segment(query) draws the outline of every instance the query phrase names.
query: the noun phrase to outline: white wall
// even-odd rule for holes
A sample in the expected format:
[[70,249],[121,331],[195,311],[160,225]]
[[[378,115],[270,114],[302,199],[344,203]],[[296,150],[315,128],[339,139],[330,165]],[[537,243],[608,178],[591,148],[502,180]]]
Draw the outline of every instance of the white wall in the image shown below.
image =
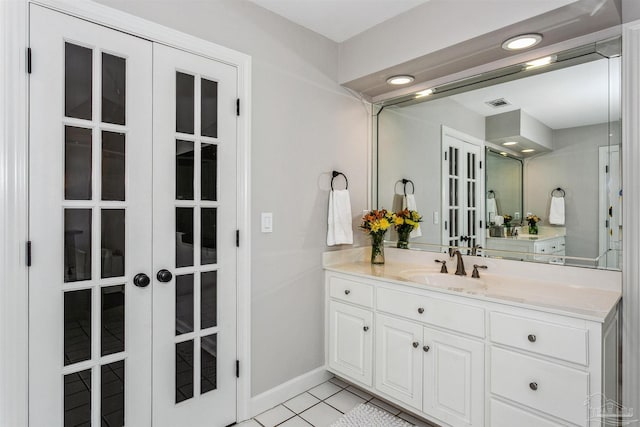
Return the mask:
[[[330,171],[336,169],[344,172],[349,178],[355,227],[367,201],[367,152],[368,114],[360,101],[353,98],[337,84],[337,44],[244,0],[197,1],[193,0],[99,0],[105,4],[250,55],[253,59],[252,80],[252,228],[252,396],[258,394],[323,365],[324,361],[323,328],[323,276],[321,268],[321,253],[326,250],[326,216]],[[274,230],[272,234],[260,234],[260,212],[273,212]],[[362,240],[364,236],[355,231],[356,238]]]

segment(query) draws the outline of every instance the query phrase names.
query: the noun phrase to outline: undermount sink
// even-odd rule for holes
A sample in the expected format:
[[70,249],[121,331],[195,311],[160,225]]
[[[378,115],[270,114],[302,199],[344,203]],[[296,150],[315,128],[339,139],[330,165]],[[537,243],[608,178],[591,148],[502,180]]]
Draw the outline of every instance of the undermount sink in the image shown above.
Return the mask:
[[486,285],[482,278],[472,278],[464,276],[458,276],[450,274],[443,274],[424,269],[424,271],[416,270],[412,270],[400,273],[400,277],[405,280],[413,282],[441,288],[452,289],[450,288],[471,290],[484,288]]

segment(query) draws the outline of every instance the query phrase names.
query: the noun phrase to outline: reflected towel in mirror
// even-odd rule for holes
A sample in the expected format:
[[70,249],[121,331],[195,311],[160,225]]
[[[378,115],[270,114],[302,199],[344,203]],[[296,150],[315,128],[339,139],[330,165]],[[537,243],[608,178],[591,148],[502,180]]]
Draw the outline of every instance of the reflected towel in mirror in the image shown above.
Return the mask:
[[560,197],[552,196],[551,200],[549,218],[549,223],[553,225],[565,225],[565,206],[564,197]]
[[350,198],[348,190],[332,190],[329,195],[328,222],[327,245],[332,246],[342,244],[353,244],[352,216],[351,211]]
[[[411,211],[417,211],[417,207],[415,197],[413,194],[408,194],[403,197],[403,209],[407,209]],[[417,227],[412,230],[410,234],[410,238],[421,237],[422,235],[419,223]]]
[[493,198],[489,198],[486,200],[486,204],[487,218],[489,218],[489,222],[494,222],[494,218],[498,215],[497,205],[495,197]]

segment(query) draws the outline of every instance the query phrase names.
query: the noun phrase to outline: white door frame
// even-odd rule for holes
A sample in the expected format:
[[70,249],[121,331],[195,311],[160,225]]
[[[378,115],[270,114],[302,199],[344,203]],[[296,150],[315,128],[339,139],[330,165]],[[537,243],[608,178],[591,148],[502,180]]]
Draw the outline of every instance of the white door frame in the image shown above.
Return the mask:
[[[28,8],[30,3],[37,4],[136,36],[232,65],[238,69],[238,95],[241,100],[241,113],[238,119],[237,169],[238,173],[237,192],[237,223],[241,232],[237,260],[237,351],[241,369],[237,390],[237,421],[248,419],[251,392],[250,305],[251,230],[250,224],[251,68],[251,57],[247,55],[120,11],[89,1],[57,0],[0,0],[0,26],[2,33],[0,40],[0,131],[2,135],[0,146],[0,399],[0,425],[28,426],[28,269],[26,265],[26,243],[28,236],[28,84],[26,52],[29,39],[29,23]],[[33,52],[33,68],[38,67],[37,52]],[[34,259],[37,260],[37,250],[34,246]]]

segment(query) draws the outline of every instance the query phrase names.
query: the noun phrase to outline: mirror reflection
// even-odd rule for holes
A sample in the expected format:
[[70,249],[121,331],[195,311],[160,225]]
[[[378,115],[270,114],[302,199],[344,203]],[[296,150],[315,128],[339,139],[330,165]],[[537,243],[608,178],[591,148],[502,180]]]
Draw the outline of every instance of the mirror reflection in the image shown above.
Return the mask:
[[[620,268],[622,237],[620,159],[620,54],[605,54],[595,45],[576,49],[576,54],[558,53],[548,67],[528,69],[525,63],[518,72],[490,73],[499,76],[491,82],[476,76],[474,82],[435,89],[432,96],[408,97],[377,105],[375,121],[377,134],[374,197],[378,207],[399,211],[410,194],[424,220],[421,224],[422,236],[411,239],[411,248],[460,247],[480,254],[520,260],[602,268]],[[397,240],[392,232],[387,239]]]

